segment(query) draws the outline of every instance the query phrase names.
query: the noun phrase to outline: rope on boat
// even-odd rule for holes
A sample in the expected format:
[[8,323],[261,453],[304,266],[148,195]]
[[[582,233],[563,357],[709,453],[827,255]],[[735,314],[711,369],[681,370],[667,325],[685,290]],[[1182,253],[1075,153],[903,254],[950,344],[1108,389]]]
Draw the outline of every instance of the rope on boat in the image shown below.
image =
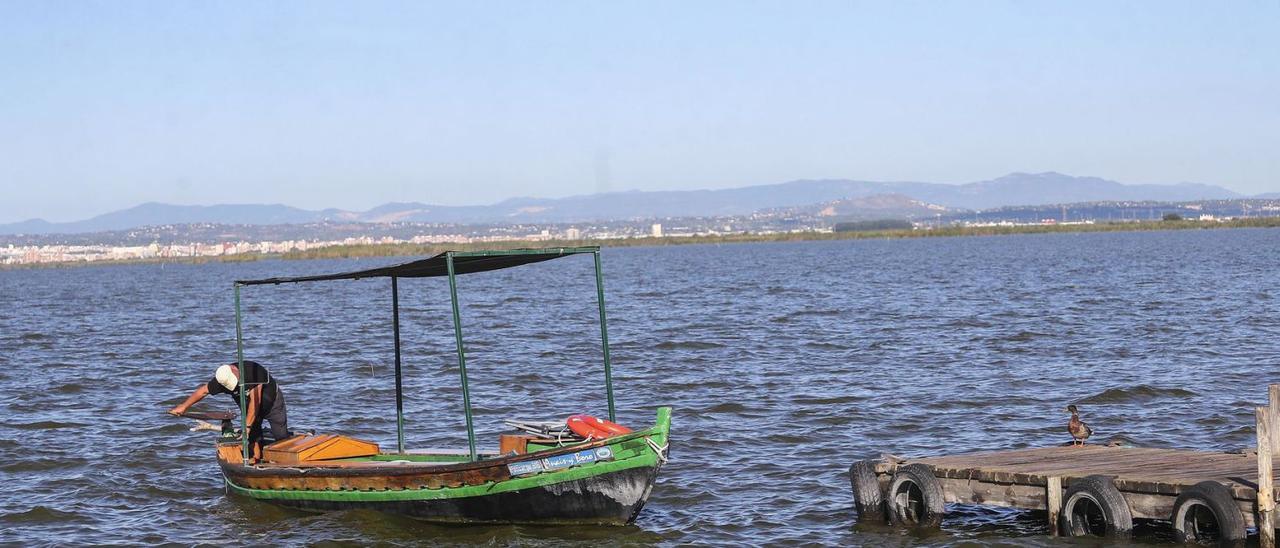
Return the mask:
[[669,443],[660,446],[649,437],[644,437],[645,441],[648,445],[655,453],[659,460],[659,464],[664,464],[668,461],[666,454],[669,447]]
[[569,442],[580,441],[580,437],[568,428],[566,422],[562,420],[554,421],[542,421],[518,419],[507,419],[503,422],[514,429],[546,438],[554,438],[558,447],[563,447]]

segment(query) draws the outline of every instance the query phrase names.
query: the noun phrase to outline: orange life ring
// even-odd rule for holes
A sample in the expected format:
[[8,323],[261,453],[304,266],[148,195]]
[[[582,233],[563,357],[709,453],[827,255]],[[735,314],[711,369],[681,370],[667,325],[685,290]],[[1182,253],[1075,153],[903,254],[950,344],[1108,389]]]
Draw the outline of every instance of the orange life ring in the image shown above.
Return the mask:
[[570,430],[576,434],[588,439],[603,439],[633,432],[628,428],[593,416],[582,414],[569,416],[566,422]]

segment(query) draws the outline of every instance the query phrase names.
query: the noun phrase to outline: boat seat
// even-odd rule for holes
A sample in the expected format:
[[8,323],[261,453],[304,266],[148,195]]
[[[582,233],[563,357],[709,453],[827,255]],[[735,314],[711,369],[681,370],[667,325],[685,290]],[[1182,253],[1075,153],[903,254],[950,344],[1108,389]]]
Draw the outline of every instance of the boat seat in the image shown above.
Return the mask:
[[544,445],[555,446],[563,441],[553,437],[520,433],[522,434],[501,434],[499,452],[504,455],[509,454],[524,454],[528,453],[528,446],[530,443]]
[[331,434],[299,434],[263,447],[263,457],[265,461],[273,463],[295,465],[308,462],[359,457],[370,457],[379,454],[379,446],[375,443],[346,436]]
[[358,468],[373,468],[404,467],[429,468],[455,464],[450,462],[426,462],[403,460],[389,461],[383,460],[353,461],[332,460],[328,461],[310,461],[293,464],[288,464],[269,462],[265,462],[258,465],[263,467],[300,468],[310,469],[317,468],[341,468],[345,469]]
[[[466,449],[413,449],[404,451],[406,454],[417,455],[434,455],[457,456],[470,456],[470,451]],[[477,450],[477,456],[488,458],[499,456],[500,452],[490,449],[488,450]]]

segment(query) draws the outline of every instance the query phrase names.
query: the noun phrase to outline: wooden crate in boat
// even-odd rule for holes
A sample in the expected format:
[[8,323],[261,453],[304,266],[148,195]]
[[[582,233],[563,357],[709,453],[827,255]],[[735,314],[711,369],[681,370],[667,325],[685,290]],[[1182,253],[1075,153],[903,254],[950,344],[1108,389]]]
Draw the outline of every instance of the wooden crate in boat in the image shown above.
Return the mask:
[[305,462],[336,459],[373,456],[379,454],[379,446],[375,443],[345,436],[330,434],[319,434],[315,435],[297,435],[272,444],[264,448],[264,459],[269,462],[284,464],[299,464]]

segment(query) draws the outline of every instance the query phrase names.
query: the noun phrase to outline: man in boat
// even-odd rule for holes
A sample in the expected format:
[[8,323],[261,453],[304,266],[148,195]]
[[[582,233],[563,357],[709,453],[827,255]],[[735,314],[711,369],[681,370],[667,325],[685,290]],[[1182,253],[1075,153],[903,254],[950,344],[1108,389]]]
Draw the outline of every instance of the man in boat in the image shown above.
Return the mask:
[[[287,413],[283,393],[274,377],[265,367],[254,361],[244,360],[248,382],[245,386],[248,405],[244,406],[246,410],[247,422],[250,426],[249,439],[254,458],[260,458],[263,419],[269,422],[273,438],[281,441],[290,436],[287,426]],[[187,399],[168,412],[178,417],[209,394],[229,394],[236,403],[240,405],[239,383],[241,375],[235,362],[217,367],[211,380],[195,389]]]

